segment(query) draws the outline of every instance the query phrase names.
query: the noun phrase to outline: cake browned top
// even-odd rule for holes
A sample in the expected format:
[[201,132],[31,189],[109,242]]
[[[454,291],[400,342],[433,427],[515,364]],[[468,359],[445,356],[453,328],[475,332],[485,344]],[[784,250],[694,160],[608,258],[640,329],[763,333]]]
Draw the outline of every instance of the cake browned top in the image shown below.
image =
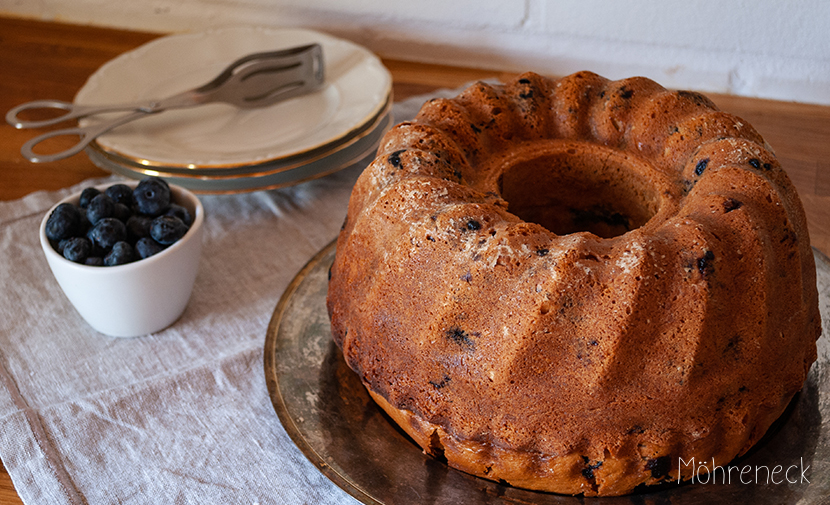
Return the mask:
[[[357,181],[338,243],[327,299],[335,341],[368,388],[393,406],[437,427],[455,439],[542,458],[578,454],[588,466],[613,459],[644,468],[661,458],[697,455],[730,459],[756,442],[799,389],[816,354],[815,341],[820,333],[814,265],[803,211],[794,187],[761,136],[745,121],[720,111],[702,94],[667,90],[642,77],[613,82],[585,71],[556,81],[528,73],[504,85],[475,84],[456,98],[429,100],[414,120],[397,125],[383,140],[376,159]],[[603,467],[590,471],[593,491],[602,490]]]

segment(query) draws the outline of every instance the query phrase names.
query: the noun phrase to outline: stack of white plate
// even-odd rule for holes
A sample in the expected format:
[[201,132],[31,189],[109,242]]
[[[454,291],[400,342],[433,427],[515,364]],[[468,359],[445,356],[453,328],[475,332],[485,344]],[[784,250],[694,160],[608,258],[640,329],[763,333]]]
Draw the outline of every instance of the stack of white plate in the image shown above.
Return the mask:
[[[85,150],[94,164],[110,172],[138,179],[152,174],[197,192],[214,193],[242,192],[286,186],[326,175],[349,166],[373,153],[383,135],[391,126],[392,81],[388,71],[374,54],[353,43],[311,30],[232,27],[197,33],[163,37],[124,54],[102,66],[86,83],[75,97],[76,104],[95,105],[158,99],[198,86],[210,80],[235,59],[251,53],[277,50],[317,42],[323,47],[326,83],[320,90],[259,109],[240,109],[220,103],[154,114],[101,135]],[[83,120],[82,125],[112,117],[105,115]]]

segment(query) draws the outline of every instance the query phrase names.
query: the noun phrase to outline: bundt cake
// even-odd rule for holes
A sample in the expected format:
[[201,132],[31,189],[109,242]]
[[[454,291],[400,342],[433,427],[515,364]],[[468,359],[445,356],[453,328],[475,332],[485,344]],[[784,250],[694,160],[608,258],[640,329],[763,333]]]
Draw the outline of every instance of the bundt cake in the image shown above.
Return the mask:
[[398,125],[383,138],[377,157],[357,180],[338,242],[326,299],[335,341],[374,399],[426,452],[465,472],[519,487],[565,494],[620,495],[640,485],[689,479],[695,470],[692,460],[724,466],[756,444],[800,389],[817,352],[815,343],[821,332],[814,263],[803,208],[791,182],[763,139],[747,122],[722,111],[700,93],[667,90],[645,77],[611,81],[587,71],[556,80],[529,73],[503,85],[474,84],[455,98],[428,100],[415,119]]

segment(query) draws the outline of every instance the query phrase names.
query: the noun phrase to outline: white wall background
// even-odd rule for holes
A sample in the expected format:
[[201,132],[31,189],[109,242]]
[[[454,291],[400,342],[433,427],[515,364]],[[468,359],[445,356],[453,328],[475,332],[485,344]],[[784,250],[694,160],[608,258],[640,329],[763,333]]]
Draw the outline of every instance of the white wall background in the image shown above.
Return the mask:
[[0,14],[14,16],[160,32],[196,31],[208,27],[242,23],[272,26],[300,26],[325,31],[360,43],[383,57],[511,71],[530,71],[561,76],[584,68],[614,79],[643,74],[669,87],[830,105],[830,0],[731,0],[617,0],[109,0],[0,0]]

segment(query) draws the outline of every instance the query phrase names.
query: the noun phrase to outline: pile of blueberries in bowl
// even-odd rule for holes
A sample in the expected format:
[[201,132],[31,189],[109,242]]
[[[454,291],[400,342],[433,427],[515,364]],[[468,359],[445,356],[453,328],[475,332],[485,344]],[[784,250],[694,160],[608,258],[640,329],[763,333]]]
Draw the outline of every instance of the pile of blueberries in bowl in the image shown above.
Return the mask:
[[183,313],[193,290],[199,267],[206,210],[193,192],[158,178],[147,178],[140,181],[129,181],[99,185],[68,196],[47,211],[40,223],[39,238],[47,263],[61,289],[78,312],[95,330],[110,336],[129,337],[155,333],[173,324]]
[[45,232],[53,248],[66,259],[81,264],[96,266],[113,266],[125,264],[154,255],[181,239],[187,232],[193,221],[193,217],[188,209],[172,201],[170,186],[162,178],[149,177],[142,180],[133,188],[125,184],[114,184],[102,190],[91,186],[83,190],[77,205],[67,202],[59,204],[51,213],[46,221]]

